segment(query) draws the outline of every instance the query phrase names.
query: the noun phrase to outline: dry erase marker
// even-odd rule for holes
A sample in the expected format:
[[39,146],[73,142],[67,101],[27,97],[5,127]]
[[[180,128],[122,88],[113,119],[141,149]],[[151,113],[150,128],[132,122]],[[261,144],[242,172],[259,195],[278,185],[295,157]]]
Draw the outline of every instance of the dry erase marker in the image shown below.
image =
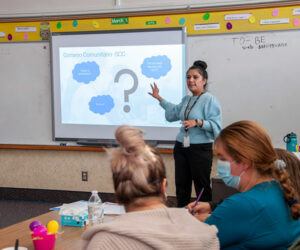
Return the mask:
[[199,201],[201,197],[204,190],[204,188],[202,188],[202,189],[193,207],[192,206],[191,214],[195,213],[194,212],[194,209]]

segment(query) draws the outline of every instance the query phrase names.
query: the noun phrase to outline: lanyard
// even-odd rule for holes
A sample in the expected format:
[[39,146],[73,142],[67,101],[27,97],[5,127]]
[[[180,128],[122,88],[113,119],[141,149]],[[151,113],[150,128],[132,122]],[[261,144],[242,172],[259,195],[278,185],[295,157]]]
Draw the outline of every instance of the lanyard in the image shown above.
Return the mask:
[[191,111],[199,99],[202,94],[200,94],[192,105],[191,108],[189,105],[192,98],[192,97],[190,98],[184,113],[184,119],[187,120],[188,120],[188,117]]

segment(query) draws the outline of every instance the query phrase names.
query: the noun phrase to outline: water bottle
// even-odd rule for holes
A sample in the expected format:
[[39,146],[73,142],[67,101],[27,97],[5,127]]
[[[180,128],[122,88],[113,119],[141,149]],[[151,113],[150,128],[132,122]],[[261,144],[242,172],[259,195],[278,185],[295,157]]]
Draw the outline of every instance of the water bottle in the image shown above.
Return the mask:
[[291,132],[292,133],[287,134],[283,139],[286,144],[286,149],[291,152],[296,152],[297,142],[297,135],[295,133]]
[[104,214],[103,209],[102,202],[98,194],[98,191],[92,191],[92,194],[88,201],[88,209],[89,225],[97,225],[102,223],[104,218]]

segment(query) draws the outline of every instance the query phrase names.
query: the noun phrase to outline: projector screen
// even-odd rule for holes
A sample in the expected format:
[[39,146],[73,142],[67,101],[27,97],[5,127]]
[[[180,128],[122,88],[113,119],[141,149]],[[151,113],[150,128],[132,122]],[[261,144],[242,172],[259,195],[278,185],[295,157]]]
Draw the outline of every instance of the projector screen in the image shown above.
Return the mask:
[[162,97],[175,104],[179,103],[186,92],[185,83],[185,49],[186,32],[184,28],[173,28],[169,29],[133,30],[95,32],[79,32],[51,33],[51,46],[53,118],[54,140],[105,139],[114,139],[114,130],[121,125],[128,125],[142,128],[145,132],[144,140],[167,141],[174,141],[180,125],[180,121],[171,123],[166,121],[163,110],[156,99],[148,94],[151,90],[150,83],[155,82],[158,86]]

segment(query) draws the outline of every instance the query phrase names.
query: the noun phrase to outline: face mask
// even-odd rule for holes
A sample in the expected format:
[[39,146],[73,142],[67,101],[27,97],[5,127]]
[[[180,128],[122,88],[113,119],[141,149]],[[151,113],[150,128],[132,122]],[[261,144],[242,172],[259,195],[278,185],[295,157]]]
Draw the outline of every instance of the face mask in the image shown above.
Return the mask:
[[240,180],[240,176],[233,176],[231,175],[230,162],[226,161],[218,160],[218,174],[222,180],[223,180],[226,185],[230,187],[237,188],[239,184]]

